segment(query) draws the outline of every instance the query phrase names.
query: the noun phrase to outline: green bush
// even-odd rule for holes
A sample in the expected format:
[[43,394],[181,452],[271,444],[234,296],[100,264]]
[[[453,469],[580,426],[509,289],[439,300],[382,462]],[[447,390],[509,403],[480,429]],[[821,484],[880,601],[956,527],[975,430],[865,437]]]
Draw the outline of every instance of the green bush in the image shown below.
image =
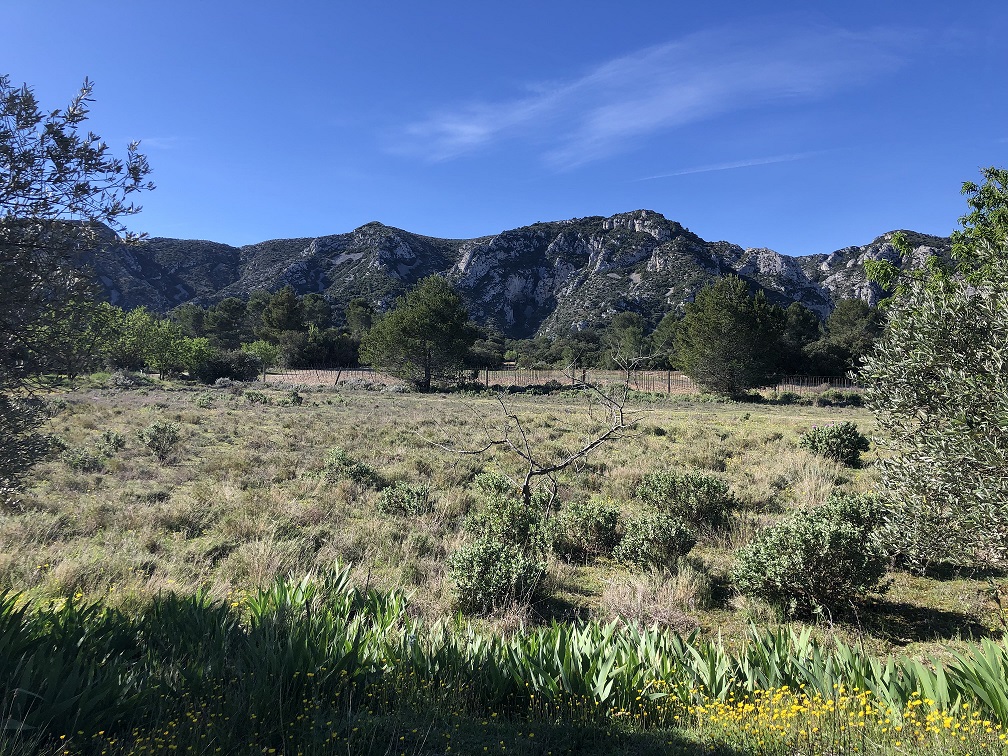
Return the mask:
[[668,512],[653,508],[649,508],[626,522],[624,536],[613,552],[613,557],[619,562],[640,567],[656,566],[661,567],[670,567],[689,552],[695,544],[696,538],[692,529],[678,517]]
[[678,521],[692,523],[695,529],[711,529],[724,523],[736,502],[725,482],[718,478],[707,474],[689,471],[681,473],[673,471],[656,471],[645,476],[634,490],[636,497],[646,504],[670,515]]
[[535,504],[529,507],[515,497],[488,498],[481,506],[470,513],[464,524],[464,529],[478,538],[491,539],[514,545],[538,555],[543,555],[551,548],[553,540],[553,524],[542,506]]
[[775,392],[770,399],[775,403],[781,405],[790,405],[799,404],[803,401],[801,395],[795,392],[789,391],[785,391],[781,392]]
[[172,455],[180,439],[180,427],[177,423],[165,421],[155,421],[146,428],[136,431],[137,438],[162,462],[166,462]]
[[525,549],[513,543],[501,541],[484,535],[464,544],[448,558],[449,575],[455,586],[456,605],[462,611],[468,613],[487,613],[510,606],[528,603],[541,592],[543,578],[546,572],[544,561],[529,555]]
[[239,381],[256,381],[262,369],[262,362],[257,356],[245,351],[224,351],[212,350],[193,366],[191,376],[203,384],[212,384],[221,377]]
[[354,459],[343,449],[337,446],[331,449],[326,459],[322,474],[324,478],[331,482],[336,482],[342,480],[349,480],[362,486],[374,488],[382,488],[385,482],[371,467]]
[[109,430],[105,430],[102,435],[97,444],[97,449],[100,454],[109,458],[113,456],[125,446],[125,437],[121,434],[117,432]]
[[304,399],[296,389],[292,389],[285,393],[282,397],[277,400],[277,404],[283,406],[299,406],[303,404]]
[[473,483],[479,496],[484,499],[491,500],[502,498],[514,498],[517,494],[514,484],[504,476],[494,472],[481,472],[475,476]]
[[215,398],[214,395],[207,391],[200,394],[193,399],[193,403],[198,407],[202,409],[207,409],[213,407]]
[[103,462],[100,456],[88,449],[67,449],[62,452],[61,458],[64,463],[73,470],[86,473],[97,472],[103,468]]
[[877,588],[888,566],[881,535],[884,518],[883,510],[873,499],[863,496],[835,496],[826,504],[814,509],[799,511],[765,530],[741,550],[733,570],[732,579],[738,590],[748,596],[761,599],[780,608],[790,615],[807,616],[821,609],[841,609]]
[[558,514],[554,532],[554,549],[560,554],[567,557],[592,558],[611,555],[613,550],[619,542],[620,508],[614,503],[602,500],[573,501]]
[[270,405],[272,403],[268,395],[258,391],[244,391],[244,397],[247,403],[252,404]]
[[430,511],[431,507],[430,488],[426,483],[410,483],[398,480],[394,485],[383,490],[379,498],[378,505],[379,510],[390,514],[411,515],[421,515]]
[[861,453],[869,449],[869,441],[857,428],[856,423],[846,421],[841,423],[822,426],[814,426],[801,437],[799,445],[815,454],[831,459],[850,467],[859,467],[861,460]]
[[864,402],[862,394],[858,391],[844,391],[837,389],[830,389],[816,396],[814,402],[816,406],[831,406],[844,407],[851,406],[858,407],[863,406]]

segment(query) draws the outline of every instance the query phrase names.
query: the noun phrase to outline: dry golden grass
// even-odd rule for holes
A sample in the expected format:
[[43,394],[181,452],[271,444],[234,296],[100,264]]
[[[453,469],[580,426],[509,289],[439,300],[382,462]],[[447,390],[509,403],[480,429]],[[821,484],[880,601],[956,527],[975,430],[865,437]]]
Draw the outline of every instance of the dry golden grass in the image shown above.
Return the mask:
[[[462,518],[479,502],[471,481],[487,469],[515,477],[521,472],[516,458],[499,447],[478,455],[454,454],[443,447],[477,449],[502,421],[501,406],[492,394],[417,395],[341,387],[304,393],[302,405],[281,405],[288,390],[258,389],[271,404],[252,403],[239,392],[226,389],[196,390],[169,386],[136,390],[84,389],[64,395],[66,405],[49,427],[71,449],[95,450],[106,430],[121,434],[126,443],[95,472],[76,471],[58,457],[44,463],[16,506],[0,513],[0,589],[23,591],[33,597],[102,596],[128,605],[167,590],[205,590],[217,598],[240,595],[279,576],[325,568],[336,561],[354,564],[363,581],[383,588],[402,587],[411,592],[414,611],[432,618],[452,615],[453,589],[444,561],[462,539]],[[551,570],[552,597],[522,616],[503,618],[503,625],[558,616],[614,616],[741,636],[750,620],[764,615],[734,599],[725,579],[735,553],[763,525],[794,508],[819,504],[835,490],[871,491],[874,475],[871,465],[853,471],[797,448],[798,437],[813,424],[850,419],[870,434],[872,417],[861,409],[702,402],[686,399],[637,397],[630,408],[638,418],[636,429],[606,444],[560,477],[558,501],[603,497],[632,509],[632,488],[646,473],[671,467],[700,468],[725,479],[743,506],[727,528],[703,538],[690,557],[704,572],[682,571],[673,579],[637,574],[608,561],[580,566],[556,561]],[[897,645],[937,643],[951,636],[958,617],[962,636],[990,619],[977,595],[984,582],[957,577],[953,596],[943,603],[942,581],[930,580],[925,589],[901,577],[879,615],[861,619],[879,651]],[[533,447],[543,460],[558,459],[604,427],[583,394],[571,391],[544,395],[510,395],[505,402],[523,420]],[[431,510],[412,518],[379,511],[379,492],[368,479],[337,479],[327,472],[327,459],[336,447],[386,481],[424,481],[432,488]],[[170,462],[162,464],[135,435],[156,420],[178,423],[181,438]],[[924,629],[930,609],[943,612],[937,633]],[[887,617],[900,615],[900,632],[886,632]]]

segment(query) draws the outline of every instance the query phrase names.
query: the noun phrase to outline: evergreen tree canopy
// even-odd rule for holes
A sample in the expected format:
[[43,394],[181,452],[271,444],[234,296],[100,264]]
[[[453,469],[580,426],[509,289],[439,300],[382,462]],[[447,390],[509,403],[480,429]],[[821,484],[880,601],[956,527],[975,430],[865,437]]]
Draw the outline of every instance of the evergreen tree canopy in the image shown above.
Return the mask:
[[762,291],[751,297],[747,282],[734,275],[717,280],[700,290],[694,302],[686,304],[686,311],[678,332],[678,358],[682,368],[692,379],[706,390],[727,395],[735,395],[768,382],[778,363],[780,343],[786,320],[784,312],[780,307],[770,304]]
[[473,344],[479,336],[460,297],[445,278],[434,275],[424,279],[410,292],[398,300],[393,308],[375,321],[361,343],[361,359],[377,369],[386,371],[411,383],[420,390],[429,391],[433,383],[445,383],[457,378],[466,365]]

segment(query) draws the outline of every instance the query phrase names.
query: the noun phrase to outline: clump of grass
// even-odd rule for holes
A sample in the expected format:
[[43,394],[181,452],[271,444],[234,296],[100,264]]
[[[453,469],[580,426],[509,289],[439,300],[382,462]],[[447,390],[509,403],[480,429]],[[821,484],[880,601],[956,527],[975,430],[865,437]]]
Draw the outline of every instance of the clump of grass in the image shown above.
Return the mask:
[[672,568],[616,575],[607,584],[602,596],[603,614],[644,627],[655,625],[682,633],[688,633],[698,628],[695,612],[710,608],[712,597],[712,584],[710,576],[700,566],[684,560]]

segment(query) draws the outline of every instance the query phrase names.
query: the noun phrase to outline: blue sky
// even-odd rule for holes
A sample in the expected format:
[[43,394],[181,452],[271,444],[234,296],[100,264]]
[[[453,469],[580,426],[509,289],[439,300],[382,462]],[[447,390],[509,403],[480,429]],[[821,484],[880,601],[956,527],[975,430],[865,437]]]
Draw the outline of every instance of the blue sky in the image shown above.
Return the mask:
[[996,0],[945,2],[590,2],[252,2],[3,0],[0,71],[32,86],[46,109],[64,106],[86,75],[97,84],[89,126],[120,152],[131,139],[141,139],[157,186],[129,227],[156,236],[209,239],[234,244],[346,232],[372,219],[427,235],[458,238],[485,235],[540,221],[652,208],[706,238],[801,255],[864,243],[895,227],[947,235],[965,209],[958,187],[986,165],[1008,166],[1008,4]]

